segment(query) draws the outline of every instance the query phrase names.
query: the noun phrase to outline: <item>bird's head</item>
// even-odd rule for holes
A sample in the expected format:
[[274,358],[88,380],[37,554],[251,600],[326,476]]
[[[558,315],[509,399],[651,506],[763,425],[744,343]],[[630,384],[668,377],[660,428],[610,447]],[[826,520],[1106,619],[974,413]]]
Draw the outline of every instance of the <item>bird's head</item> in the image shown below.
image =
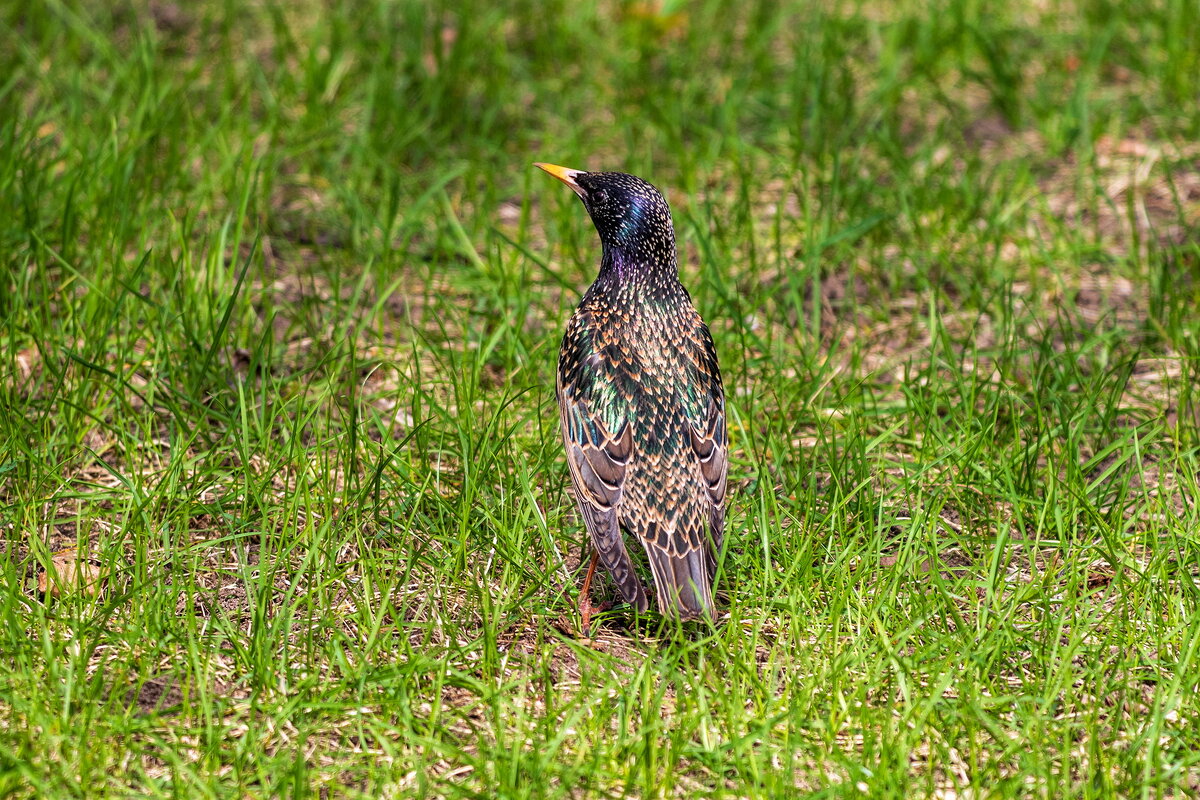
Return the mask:
[[543,163],[534,164],[566,184],[579,195],[598,232],[606,252],[625,261],[675,263],[675,242],[669,206],[660,191],[641,178],[618,172],[589,172]]

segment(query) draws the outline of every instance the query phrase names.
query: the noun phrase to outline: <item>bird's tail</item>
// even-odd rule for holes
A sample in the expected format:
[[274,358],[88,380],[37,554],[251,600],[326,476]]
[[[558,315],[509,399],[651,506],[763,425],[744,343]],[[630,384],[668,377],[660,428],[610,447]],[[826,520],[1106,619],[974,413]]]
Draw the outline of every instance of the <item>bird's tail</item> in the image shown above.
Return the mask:
[[[685,548],[664,547],[651,545],[658,537],[658,523],[652,521],[644,539],[655,584],[660,611],[665,614],[676,616],[683,620],[711,617],[713,606],[711,580],[706,554],[707,548],[702,545]],[[680,536],[681,532],[676,530],[673,538],[681,537],[683,541],[702,543],[704,534],[702,528],[698,536]],[[681,549],[683,554],[675,554]]]

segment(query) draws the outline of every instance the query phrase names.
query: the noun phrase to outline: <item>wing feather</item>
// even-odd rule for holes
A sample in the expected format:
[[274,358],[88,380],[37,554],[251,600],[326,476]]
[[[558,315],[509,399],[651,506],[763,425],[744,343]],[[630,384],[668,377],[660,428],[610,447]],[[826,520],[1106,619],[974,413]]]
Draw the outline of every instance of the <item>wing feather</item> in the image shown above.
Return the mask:
[[707,384],[708,401],[703,416],[694,420],[688,430],[691,447],[697,459],[707,495],[709,546],[705,555],[710,577],[714,576],[720,552],[723,546],[728,467],[728,438],[724,394],[713,343],[706,326],[701,325],[701,338],[704,354],[701,373]]
[[624,487],[627,465],[633,449],[632,432],[628,419],[623,420],[615,432],[609,431],[603,420],[591,410],[573,382],[563,384],[561,370],[558,391],[562,434],[577,502],[589,534],[602,562],[614,579],[623,598],[642,612],[649,607],[644,587],[637,576],[620,532],[618,514]]

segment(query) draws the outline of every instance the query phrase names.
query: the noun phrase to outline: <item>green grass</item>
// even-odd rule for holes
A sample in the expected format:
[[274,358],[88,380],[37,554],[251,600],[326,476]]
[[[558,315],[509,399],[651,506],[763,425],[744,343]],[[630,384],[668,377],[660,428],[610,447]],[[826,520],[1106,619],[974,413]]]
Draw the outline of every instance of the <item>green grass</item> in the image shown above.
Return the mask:
[[[0,732],[0,795],[19,797],[784,797],[1185,797],[1200,792],[1200,151],[1200,10],[1187,0],[996,3],[446,3],[47,3],[0,7]],[[552,388],[559,335],[598,261],[598,241],[574,195],[530,166],[534,160],[639,173],[666,189],[674,209],[685,282],[713,330],[731,403],[731,502],[719,624],[680,630],[615,609],[583,640],[573,611],[582,529],[567,489]],[[54,553],[72,549],[104,574],[101,593],[38,591]]]

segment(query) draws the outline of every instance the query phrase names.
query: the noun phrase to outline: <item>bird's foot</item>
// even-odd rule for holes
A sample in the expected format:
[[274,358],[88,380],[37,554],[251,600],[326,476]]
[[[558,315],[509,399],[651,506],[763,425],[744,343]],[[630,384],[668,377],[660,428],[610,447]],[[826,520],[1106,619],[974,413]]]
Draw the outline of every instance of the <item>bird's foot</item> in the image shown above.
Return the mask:
[[593,613],[606,611],[612,609],[612,603],[607,601],[603,601],[599,603],[593,603],[587,595],[582,595],[579,602],[580,620],[580,634],[582,638],[590,639],[592,633],[591,624],[591,620]]
[[593,606],[586,594],[581,596],[579,601],[580,623],[580,632],[583,637],[590,638],[590,623]]

